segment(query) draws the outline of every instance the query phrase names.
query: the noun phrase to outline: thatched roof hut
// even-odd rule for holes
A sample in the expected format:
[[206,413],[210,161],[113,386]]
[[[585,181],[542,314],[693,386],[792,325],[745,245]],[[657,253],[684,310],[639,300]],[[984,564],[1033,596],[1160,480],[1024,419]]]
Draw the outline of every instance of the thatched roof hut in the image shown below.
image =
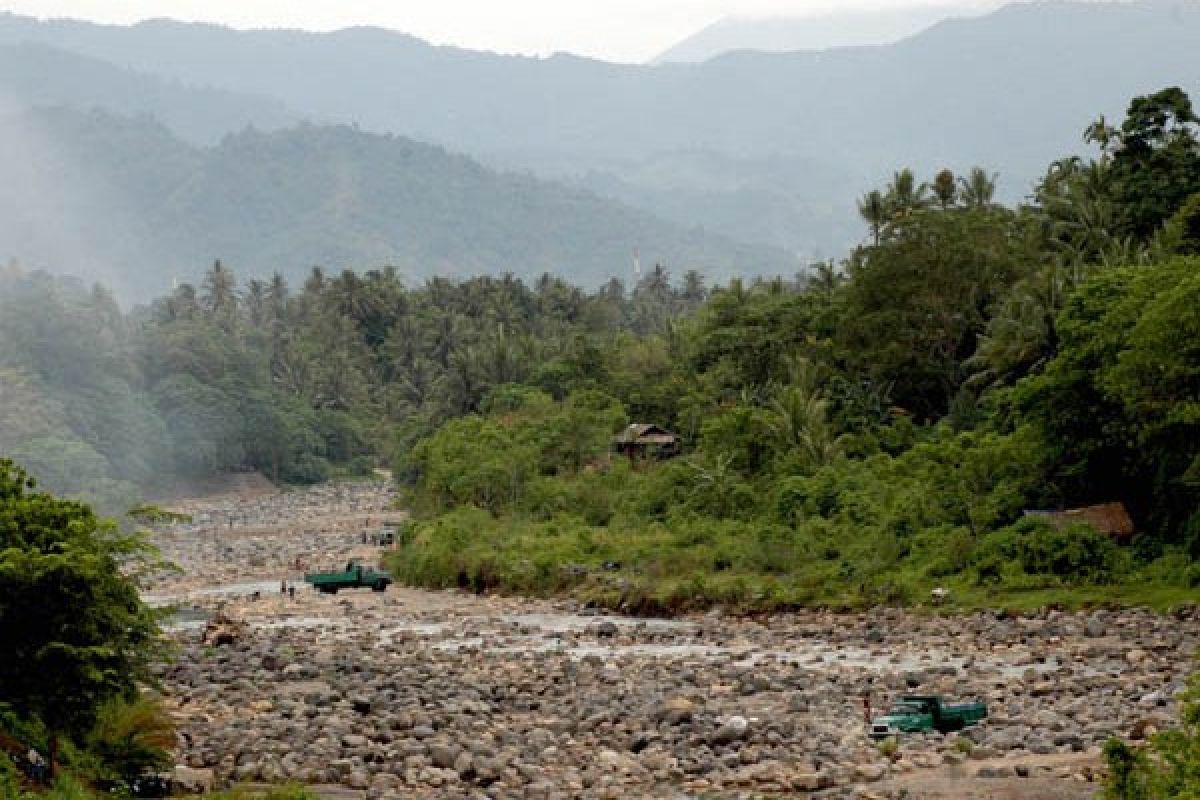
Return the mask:
[[678,453],[680,445],[679,436],[657,425],[640,423],[630,425],[614,437],[613,445],[616,452],[630,456],[647,455],[670,456]]

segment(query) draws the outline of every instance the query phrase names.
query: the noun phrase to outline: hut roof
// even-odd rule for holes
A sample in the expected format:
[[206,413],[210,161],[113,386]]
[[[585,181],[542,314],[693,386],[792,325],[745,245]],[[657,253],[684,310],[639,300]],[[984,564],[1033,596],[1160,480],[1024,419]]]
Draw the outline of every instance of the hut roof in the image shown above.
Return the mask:
[[676,435],[659,426],[652,424],[636,423],[630,425],[614,437],[614,442],[621,444],[641,444],[650,445],[654,444],[667,445],[675,444],[678,439]]
[[1122,502],[1112,502],[1103,504],[1057,512],[1051,511],[1027,511],[1025,515],[1045,518],[1051,525],[1061,529],[1073,524],[1082,523],[1089,524],[1099,532],[1109,535],[1119,540],[1124,541],[1132,537],[1135,531],[1134,522]]

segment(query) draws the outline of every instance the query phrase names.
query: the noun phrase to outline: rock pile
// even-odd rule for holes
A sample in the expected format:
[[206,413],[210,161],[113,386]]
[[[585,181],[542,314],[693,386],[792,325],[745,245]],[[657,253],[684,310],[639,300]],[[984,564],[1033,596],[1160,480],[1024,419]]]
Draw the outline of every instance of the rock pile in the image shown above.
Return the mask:
[[[708,614],[668,622],[599,616],[570,604],[406,590],[324,596],[305,590],[292,599],[275,594],[256,602],[199,593],[194,573],[174,589],[196,601],[220,604],[247,624],[249,633],[218,649],[203,647],[194,631],[180,631],[181,657],[163,676],[181,726],[183,766],[217,781],[289,781],[346,787],[368,798],[561,798],[674,797],[805,792],[887,794],[894,780],[926,771],[968,768],[998,780],[1045,773],[1076,781],[1092,777],[1096,750],[1112,735],[1139,739],[1169,724],[1197,643],[1200,621],[1192,610],[1171,619],[1134,611],[1073,614],[1051,611],[1028,617],[983,613],[953,619],[888,611],[854,615],[811,612],[748,620]],[[305,548],[336,561],[359,548],[358,517],[334,523],[328,532],[272,499],[247,517],[254,526],[271,513],[287,520],[272,531],[194,529],[188,538],[172,530],[172,545],[209,581],[267,577],[224,564],[223,549],[230,540],[251,541],[268,566]],[[961,734],[905,736],[894,754],[866,738],[861,702],[867,692],[878,709],[902,693],[985,698],[992,712],[985,724]],[[368,497],[341,501],[350,514],[379,515],[388,493],[367,488]],[[323,501],[306,497],[292,503],[323,516]]]

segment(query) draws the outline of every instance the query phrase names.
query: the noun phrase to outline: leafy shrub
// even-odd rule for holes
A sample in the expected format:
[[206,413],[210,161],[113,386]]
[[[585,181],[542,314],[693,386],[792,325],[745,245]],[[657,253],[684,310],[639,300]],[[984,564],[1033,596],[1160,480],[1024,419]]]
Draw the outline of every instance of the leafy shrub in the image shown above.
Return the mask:
[[0,752],[0,800],[16,800],[21,796],[20,783],[20,777],[17,769],[7,754]]
[[96,759],[101,771],[99,777],[109,780],[130,782],[140,775],[170,767],[171,755],[176,743],[174,724],[157,696],[144,693],[133,700],[118,699],[109,702],[100,710],[96,724],[87,739],[87,749]]
[[94,795],[83,785],[77,780],[69,775],[60,774],[51,789],[40,796],[38,800],[95,800]]
[[890,760],[896,760],[899,756],[899,744],[896,737],[889,737],[878,742],[876,746],[879,753]]
[[1027,575],[1051,576],[1070,584],[1095,583],[1109,583],[1121,575],[1125,567],[1123,554],[1110,537],[1085,524],[1073,525],[1060,529],[1036,518],[1026,518],[989,538],[978,550],[977,569],[990,575],[1003,574],[1005,562],[1011,562]]
[[308,453],[303,453],[284,463],[279,474],[279,478],[286,483],[305,485],[320,483],[328,480],[331,474],[331,468],[329,463],[325,458]]
[[1105,800],[1173,800],[1200,796],[1200,672],[1189,678],[1188,688],[1181,697],[1181,717],[1179,726],[1156,735],[1147,747],[1139,748],[1111,738],[1105,745],[1103,751],[1108,771],[1104,794]]

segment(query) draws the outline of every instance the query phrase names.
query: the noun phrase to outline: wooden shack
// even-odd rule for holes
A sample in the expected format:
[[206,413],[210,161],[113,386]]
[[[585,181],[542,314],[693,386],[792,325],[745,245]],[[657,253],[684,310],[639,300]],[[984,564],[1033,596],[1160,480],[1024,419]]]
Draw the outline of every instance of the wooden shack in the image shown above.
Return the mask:
[[630,425],[613,438],[613,450],[632,459],[640,457],[651,458],[667,458],[677,455],[680,449],[679,436],[659,426],[652,424],[636,423]]
[[1109,503],[1062,511],[1027,511],[1025,515],[1044,519],[1057,529],[1064,529],[1075,524],[1088,524],[1099,532],[1107,535],[1120,544],[1128,544],[1135,532],[1135,527],[1132,519],[1122,502]]

